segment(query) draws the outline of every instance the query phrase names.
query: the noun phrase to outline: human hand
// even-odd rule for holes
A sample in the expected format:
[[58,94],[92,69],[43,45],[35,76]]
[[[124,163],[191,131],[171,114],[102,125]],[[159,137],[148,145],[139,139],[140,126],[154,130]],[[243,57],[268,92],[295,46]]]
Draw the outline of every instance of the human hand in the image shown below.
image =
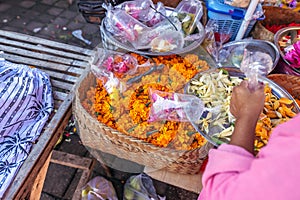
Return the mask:
[[244,118],[252,119],[256,121],[261,113],[264,106],[265,97],[263,84],[259,87],[253,91],[254,90],[249,89],[249,82],[245,80],[243,81],[242,81],[240,85],[233,88],[233,90],[230,103],[230,111],[233,116],[237,119]]
[[240,85],[233,88],[230,104],[230,111],[236,119],[234,130],[231,139],[230,144],[236,145],[241,147],[245,149],[250,153],[254,154],[254,145],[255,129],[257,122],[259,116],[264,106],[265,97],[263,84],[254,90],[249,89],[249,81],[242,81]]

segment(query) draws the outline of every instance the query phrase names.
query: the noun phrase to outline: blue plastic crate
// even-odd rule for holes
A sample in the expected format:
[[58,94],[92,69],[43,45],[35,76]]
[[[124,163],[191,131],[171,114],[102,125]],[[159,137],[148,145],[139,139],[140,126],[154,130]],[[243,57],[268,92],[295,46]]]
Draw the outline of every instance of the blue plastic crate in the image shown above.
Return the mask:
[[[240,28],[243,20],[246,13],[247,9],[240,8],[231,6],[226,4],[224,4],[224,0],[207,0],[209,1],[205,1],[208,12],[208,19],[213,20],[218,24],[218,31],[225,30],[230,30],[231,36],[230,41],[235,40],[235,39]],[[256,22],[256,20],[251,20],[243,37],[247,37],[252,29]],[[259,5],[257,9],[261,9],[261,5],[260,7]]]

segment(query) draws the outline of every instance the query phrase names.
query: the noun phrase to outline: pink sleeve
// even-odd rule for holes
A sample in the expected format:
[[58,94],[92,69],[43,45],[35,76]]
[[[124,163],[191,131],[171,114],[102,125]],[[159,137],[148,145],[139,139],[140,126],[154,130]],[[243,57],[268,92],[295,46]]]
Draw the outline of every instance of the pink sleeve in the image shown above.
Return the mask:
[[[291,185],[297,185],[300,178],[299,170],[300,160],[295,158],[299,157],[300,153],[300,136],[299,132],[300,128],[300,114],[299,114],[287,122],[277,126],[271,135],[268,145],[260,150],[259,154],[255,157],[244,149],[237,146],[226,144],[222,144],[218,149],[214,149],[209,152],[209,161],[204,172],[202,179],[203,188],[198,200],[213,200],[228,199],[232,200],[239,199],[255,199],[259,196],[264,196],[271,197],[268,199],[300,199],[300,191],[299,189],[291,193],[287,192]],[[259,176],[259,181],[256,180]],[[288,182],[286,177],[289,177]]]
[[[226,144],[222,144],[218,149],[214,149],[209,152],[209,161],[207,165],[202,179],[203,187],[202,191],[199,197],[200,200],[205,200],[206,194],[209,194],[209,199],[226,199],[226,193],[232,195],[232,190],[230,193],[230,190],[234,189],[236,181],[233,180],[238,179],[238,174],[248,170],[251,166],[251,164],[255,157],[243,148],[237,146]],[[232,184],[227,185],[226,182],[230,182]],[[219,161],[222,159],[222,162]]]

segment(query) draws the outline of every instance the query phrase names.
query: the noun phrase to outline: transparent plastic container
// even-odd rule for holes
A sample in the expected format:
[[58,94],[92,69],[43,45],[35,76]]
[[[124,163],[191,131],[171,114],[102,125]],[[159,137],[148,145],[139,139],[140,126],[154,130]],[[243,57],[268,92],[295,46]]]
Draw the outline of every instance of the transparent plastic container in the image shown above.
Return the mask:
[[203,9],[201,1],[195,0],[182,0],[174,10],[175,15],[181,20],[182,24],[182,28],[185,34],[188,35],[194,32],[195,28],[196,28],[197,22],[199,22],[203,14]]

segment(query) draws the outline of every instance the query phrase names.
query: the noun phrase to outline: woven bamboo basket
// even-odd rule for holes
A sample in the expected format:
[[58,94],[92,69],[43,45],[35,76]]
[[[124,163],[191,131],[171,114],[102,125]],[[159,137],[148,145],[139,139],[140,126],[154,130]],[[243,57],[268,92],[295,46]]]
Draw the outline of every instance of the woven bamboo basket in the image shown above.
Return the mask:
[[270,25],[268,26],[277,25],[287,25],[291,23],[300,23],[300,13],[288,8],[282,8],[274,6],[263,6],[263,10],[265,11],[264,16],[265,14],[265,19],[261,21],[258,21],[251,32],[251,36],[256,39],[268,40],[269,41],[273,42],[274,40],[274,33],[268,30],[265,26]]
[[270,74],[272,75],[268,75],[268,78],[272,80],[283,88],[293,96],[296,100],[299,105],[300,99],[300,77],[298,76],[287,74]]
[[203,163],[207,157],[209,149],[210,149],[214,146],[208,142],[200,148],[188,151],[182,151],[166,148],[162,148],[143,141],[115,130],[100,122],[89,114],[84,108],[81,102],[87,97],[87,90],[92,87],[96,87],[96,78],[90,71],[80,83],[75,92],[75,98],[73,108],[73,113],[77,121],[80,132],[81,140],[85,146],[97,150],[114,155],[120,158],[135,162],[142,165],[157,169],[166,169],[169,171],[185,174],[195,174],[199,173]]

